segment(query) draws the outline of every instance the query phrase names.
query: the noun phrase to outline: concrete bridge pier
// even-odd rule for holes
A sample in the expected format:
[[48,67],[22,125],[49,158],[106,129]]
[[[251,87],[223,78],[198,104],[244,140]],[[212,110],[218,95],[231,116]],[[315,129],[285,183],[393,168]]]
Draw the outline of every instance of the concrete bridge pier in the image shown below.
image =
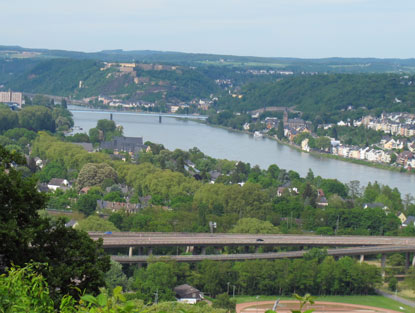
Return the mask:
[[381,258],[381,263],[382,275],[383,279],[385,277],[385,273],[386,259],[386,254],[382,253]]
[[193,255],[194,250],[194,246],[186,246],[186,251],[184,252],[188,253],[192,253]]
[[152,255],[153,253],[153,249],[154,248],[150,247],[148,249],[148,255]]
[[405,268],[408,269],[410,265],[410,254],[411,253],[407,252],[405,254]]
[[415,267],[415,253],[412,259],[412,266]]
[[362,263],[364,262],[364,257],[365,257],[363,253],[362,255],[361,253],[359,262]]
[[201,249],[201,255],[206,255],[206,246],[202,246]]
[[133,255],[133,248],[131,245],[129,248],[129,257],[132,257]]

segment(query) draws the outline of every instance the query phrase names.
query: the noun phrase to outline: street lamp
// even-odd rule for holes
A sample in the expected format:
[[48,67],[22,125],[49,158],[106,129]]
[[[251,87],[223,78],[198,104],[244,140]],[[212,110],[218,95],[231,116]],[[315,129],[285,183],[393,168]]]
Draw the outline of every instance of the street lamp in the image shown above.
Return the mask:
[[256,301],[257,299],[256,304],[256,312],[258,312],[258,301],[259,303],[258,298],[259,300],[260,296],[256,296]]
[[210,232],[213,234],[215,228],[216,229],[217,227],[217,223],[215,222],[209,221]]

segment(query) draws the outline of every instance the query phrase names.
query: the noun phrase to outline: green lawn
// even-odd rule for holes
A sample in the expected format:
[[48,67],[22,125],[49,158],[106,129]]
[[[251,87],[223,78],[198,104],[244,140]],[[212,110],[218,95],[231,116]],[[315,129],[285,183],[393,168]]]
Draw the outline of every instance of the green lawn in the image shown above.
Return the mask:
[[[369,296],[325,296],[315,297],[316,301],[326,301],[343,303],[356,304],[371,306],[382,308],[390,309],[402,312],[406,312],[415,313],[415,309],[388,298],[382,296],[373,295]],[[236,296],[237,303],[251,302],[260,301],[273,301],[279,298],[282,300],[296,300],[292,297],[280,296],[260,296],[257,300],[256,296]],[[405,308],[401,311],[400,307]]]

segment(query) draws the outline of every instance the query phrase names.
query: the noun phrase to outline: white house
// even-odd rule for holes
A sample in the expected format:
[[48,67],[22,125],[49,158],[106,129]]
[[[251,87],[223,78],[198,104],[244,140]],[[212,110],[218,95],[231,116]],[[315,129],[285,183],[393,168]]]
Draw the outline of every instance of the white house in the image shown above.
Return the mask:
[[51,190],[55,191],[58,189],[66,189],[68,188],[70,184],[69,183],[66,179],[54,178],[53,177],[47,185],[50,191]]

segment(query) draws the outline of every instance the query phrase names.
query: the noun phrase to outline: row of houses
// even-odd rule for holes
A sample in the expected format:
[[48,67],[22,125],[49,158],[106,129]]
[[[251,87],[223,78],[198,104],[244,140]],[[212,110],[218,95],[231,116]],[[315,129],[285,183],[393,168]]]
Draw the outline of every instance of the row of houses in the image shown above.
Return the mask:
[[415,115],[407,113],[383,113],[380,118],[373,117],[369,115],[364,117],[360,120],[354,122],[354,125],[357,126],[363,125],[368,128],[373,129],[377,131],[381,131],[397,136],[410,137],[415,136]]
[[332,154],[347,158],[362,160],[366,160],[370,162],[383,163],[390,164],[395,157],[396,159],[396,163],[407,169],[415,169],[415,154],[409,151],[404,151],[398,154],[392,151],[386,151],[369,147],[361,148],[357,146],[351,146],[339,144],[340,145],[332,145]]
[[369,147],[361,148],[357,146],[351,146],[339,144],[340,145],[332,145],[332,154],[347,158],[365,160],[372,162],[386,163],[390,163],[392,159],[392,155],[395,154],[394,152],[381,150],[377,150]]

